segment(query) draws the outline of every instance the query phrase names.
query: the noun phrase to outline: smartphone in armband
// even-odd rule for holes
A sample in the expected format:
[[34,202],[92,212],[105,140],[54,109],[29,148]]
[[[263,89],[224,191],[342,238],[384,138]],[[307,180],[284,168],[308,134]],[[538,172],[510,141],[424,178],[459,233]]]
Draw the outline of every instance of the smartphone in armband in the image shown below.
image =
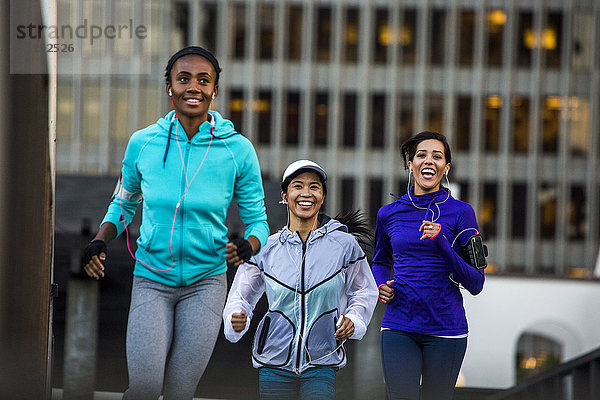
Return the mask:
[[488,255],[488,251],[487,246],[483,244],[483,240],[482,235],[478,233],[471,236],[464,245],[460,246],[459,250],[459,254],[463,260],[476,269],[479,270],[486,268],[487,265],[486,258]]

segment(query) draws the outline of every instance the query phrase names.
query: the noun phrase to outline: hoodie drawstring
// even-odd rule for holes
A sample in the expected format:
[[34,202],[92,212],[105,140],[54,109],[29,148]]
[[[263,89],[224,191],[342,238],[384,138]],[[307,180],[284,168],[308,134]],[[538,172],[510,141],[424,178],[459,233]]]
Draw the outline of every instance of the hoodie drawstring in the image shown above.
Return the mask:
[[165,152],[163,158],[163,169],[165,166],[165,164],[167,156],[169,150],[170,142],[170,138],[172,133],[172,129],[173,123],[171,122],[167,139],[166,147]]

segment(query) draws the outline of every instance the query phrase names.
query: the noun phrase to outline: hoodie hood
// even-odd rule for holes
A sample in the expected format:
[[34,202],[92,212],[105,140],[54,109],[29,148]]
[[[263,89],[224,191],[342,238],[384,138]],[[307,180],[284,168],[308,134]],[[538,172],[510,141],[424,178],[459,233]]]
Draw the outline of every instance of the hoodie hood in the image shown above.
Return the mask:
[[[214,129],[214,137],[216,138],[223,139],[234,135],[238,133],[235,129],[233,124],[231,121],[224,118],[216,111],[209,111],[208,121],[206,121],[200,125],[198,133],[193,136],[190,142],[193,144],[203,144],[211,140],[211,131],[212,125],[211,120],[215,120]],[[181,141],[189,141],[182,126],[179,121],[175,118],[175,111],[173,110],[157,121],[157,125],[163,129],[165,137],[169,136],[169,130],[172,138],[176,138]]]
[[[336,230],[340,230],[344,232],[348,232],[348,228],[340,222],[324,214],[319,214],[318,217],[319,225],[309,236],[308,242],[311,242],[327,234]],[[291,231],[287,225],[280,230],[279,241],[283,243],[288,240],[294,240],[301,241],[300,236]]]

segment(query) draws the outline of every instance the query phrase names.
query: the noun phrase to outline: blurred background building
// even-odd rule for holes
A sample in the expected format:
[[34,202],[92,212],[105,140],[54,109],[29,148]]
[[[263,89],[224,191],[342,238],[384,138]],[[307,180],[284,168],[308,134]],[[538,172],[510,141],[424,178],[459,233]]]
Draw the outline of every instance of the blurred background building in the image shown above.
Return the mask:
[[[600,2],[592,0],[402,0],[341,1],[279,0],[161,1],[115,0],[58,0],[58,24],[80,25],[86,18],[106,27],[119,21],[147,27],[146,37],[128,40],[100,40],[93,46],[85,46],[86,38],[72,40],[81,57],[59,56],[56,168],[59,182],[84,177],[103,179],[118,176],[124,150],[132,132],[156,121],[171,108],[164,87],[164,68],[170,55],[185,45],[200,45],[214,51],[223,68],[216,108],[255,144],[265,181],[278,181],[289,162],[304,157],[317,161],[329,172],[327,211],[332,214],[359,206],[373,222],[378,209],[406,191],[407,174],[402,165],[399,142],[421,130],[435,130],[447,135],[454,152],[450,179],[454,196],[473,205],[489,249],[489,287],[499,289],[491,296],[466,300],[473,336],[464,366],[472,376],[463,376],[466,385],[506,387],[544,365],[553,365],[600,345],[597,321],[570,311],[600,299],[592,294],[600,288],[594,277],[600,234]],[[489,371],[480,367],[498,331],[485,332],[498,306],[504,311],[522,309],[519,294],[533,296],[527,314],[507,312],[500,325],[513,323],[520,328],[503,337],[509,371],[498,380],[485,381],[473,376],[477,369],[489,376]],[[81,221],[66,217],[57,221],[57,233],[79,232]],[[369,347],[378,363],[377,328]],[[101,219],[103,207],[87,218]],[[548,306],[548,299],[562,300],[558,306]],[[561,284],[580,285],[563,292]],[[107,204],[110,190],[100,203]]]

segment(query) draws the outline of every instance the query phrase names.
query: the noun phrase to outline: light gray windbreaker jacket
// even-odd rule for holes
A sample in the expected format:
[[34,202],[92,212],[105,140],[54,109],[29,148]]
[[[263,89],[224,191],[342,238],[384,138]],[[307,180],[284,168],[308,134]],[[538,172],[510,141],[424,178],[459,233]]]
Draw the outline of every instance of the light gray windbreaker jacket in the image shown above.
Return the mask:
[[[248,330],[254,307],[265,291],[267,296],[269,309],[259,325],[254,340],[252,355],[254,368],[265,366],[300,373],[312,367],[319,366],[343,367],[347,362],[344,347],[334,337],[336,323],[341,312],[353,321],[355,330],[351,339],[361,339],[364,335],[377,302],[378,291],[365,254],[354,237],[347,232],[347,227],[334,219],[324,219],[321,226],[310,234],[306,242],[302,242],[298,234],[285,227],[269,237],[266,245],[246,263],[239,266],[223,313],[225,337],[232,342],[237,342]],[[248,316],[246,327],[242,332],[234,332],[231,322],[231,315],[244,310]]]

